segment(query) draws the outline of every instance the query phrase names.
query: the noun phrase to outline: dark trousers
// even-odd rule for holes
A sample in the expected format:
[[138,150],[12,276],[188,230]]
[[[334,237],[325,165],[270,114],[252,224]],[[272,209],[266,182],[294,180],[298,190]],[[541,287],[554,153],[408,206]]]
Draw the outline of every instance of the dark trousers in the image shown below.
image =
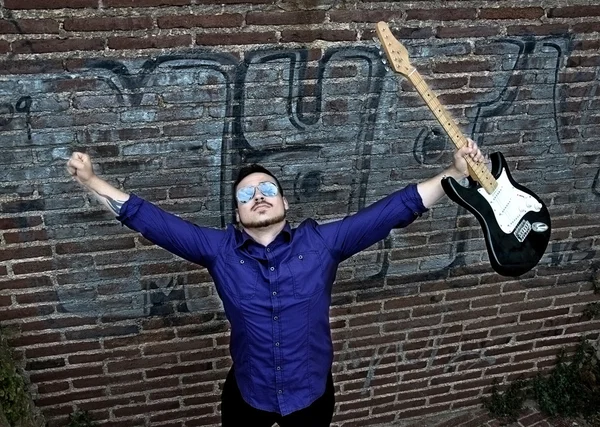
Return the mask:
[[221,403],[222,427],[241,427],[245,426],[260,427],[272,427],[275,422],[281,427],[329,427],[333,416],[335,401],[333,381],[331,373],[329,375],[325,393],[308,407],[297,411],[285,416],[279,414],[256,409],[244,401],[240,393],[232,368],[229,372],[223,388]]

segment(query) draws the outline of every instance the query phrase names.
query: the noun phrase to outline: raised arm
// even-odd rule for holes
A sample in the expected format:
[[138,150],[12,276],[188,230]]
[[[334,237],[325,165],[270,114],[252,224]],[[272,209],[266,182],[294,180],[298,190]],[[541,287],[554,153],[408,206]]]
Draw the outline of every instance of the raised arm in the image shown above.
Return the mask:
[[91,161],[90,156],[84,153],[74,152],[67,163],[67,170],[70,175],[74,177],[76,181],[91,193],[106,207],[118,217],[121,207],[130,198],[129,194],[123,192],[100,178],[94,173]]
[[427,208],[429,208],[445,195],[441,182],[444,177],[452,177],[457,180],[461,180],[469,175],[468,165],[464,157],[469,156],[476,162],[482,162],[486,160],[474,141],[469,139],[466,145],[454,153],[454,161],[452,165],[442,172],[433,177],[421,182],[417,186],[417,190],[422,200],[423,205]]
[[94,174],[90,158],[87,154],[74,152],[67,164],[67,170],[79,183],[91,193],[125,225],[133,230],[141,233],[145,238],[171,252],[185,259],[207,267],[220,249],[221,243],[226,235],[224,231],[196,225],[164,210],[134,195],[130,195],[121,191]]

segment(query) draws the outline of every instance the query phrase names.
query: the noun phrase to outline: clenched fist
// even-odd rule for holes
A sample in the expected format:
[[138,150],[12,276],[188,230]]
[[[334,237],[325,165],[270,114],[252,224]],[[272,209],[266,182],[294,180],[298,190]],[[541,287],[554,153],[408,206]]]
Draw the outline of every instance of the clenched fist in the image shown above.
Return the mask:
[[67,169],[68,173],[76,179],[80,184],[85,185],[95,176],[92,165],[91,161],[90,156],[84,153],[77,152],[73,152],[70,158],[67,163]]

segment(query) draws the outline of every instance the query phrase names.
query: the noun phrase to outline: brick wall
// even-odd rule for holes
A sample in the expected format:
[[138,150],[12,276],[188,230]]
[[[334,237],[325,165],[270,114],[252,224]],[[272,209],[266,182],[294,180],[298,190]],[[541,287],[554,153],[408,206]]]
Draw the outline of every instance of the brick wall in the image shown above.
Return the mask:
[[97,172],[114,184],[198,223],[219,227],[232,219],[230,181],[241,162],[259,161],[279,174],[291,204],[291,222],[310,216],[322,221],[349,214],[400,187],[438,172],[451,161],[452,145],[414,90],[379,61],[378,49],[373,41],[375,21],[386,20],[409,50],[413,63],[469,135],[488,151],[502,151],[516,180],[541,196],[551,212],[554,234],[539,267],[516,279],[502,277],[490,270],[479,225],[472,216],[446,199],[405,230],[395,231],[383,242],[345,262],[339,271],[331,317],[336,353],[334,369],[337,388],[335,426],[389,425],[406,419],[479,405],[494,378],[504,381],[550,367],[561,346],[573,347],[581,335],[598,340],[600,323],[581,317],[586,305],[597,300],[591,275],[599,265],[600,137],[600,7],[596,1],[453,1],[223,0],[216,2],[197,0],[0,0],[0,318],[24,367],[37,403],[51,426],[61,426],[74,409],[88,410],[104,426],[217,426],[220,388],[229,366],[227,325],[207,271],[170,255],[120,225],[65,174],[65,161],[74,149],[91,153]]

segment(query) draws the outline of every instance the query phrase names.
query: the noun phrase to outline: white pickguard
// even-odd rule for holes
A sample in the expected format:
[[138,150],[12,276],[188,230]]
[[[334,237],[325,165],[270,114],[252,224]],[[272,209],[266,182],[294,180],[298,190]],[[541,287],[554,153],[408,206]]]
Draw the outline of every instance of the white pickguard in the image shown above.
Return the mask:
[[505,170],[503,170],[501,174],[496,180],[497,186],[493,193],[489,194],[482,187],[477,190],[487,201],[492,209],[497,222],[500,228],[503,232],[508,234],[513,232],[525,214],[529,212],[539,212],[543,205],[532,196],[514,187],[509,180]]

